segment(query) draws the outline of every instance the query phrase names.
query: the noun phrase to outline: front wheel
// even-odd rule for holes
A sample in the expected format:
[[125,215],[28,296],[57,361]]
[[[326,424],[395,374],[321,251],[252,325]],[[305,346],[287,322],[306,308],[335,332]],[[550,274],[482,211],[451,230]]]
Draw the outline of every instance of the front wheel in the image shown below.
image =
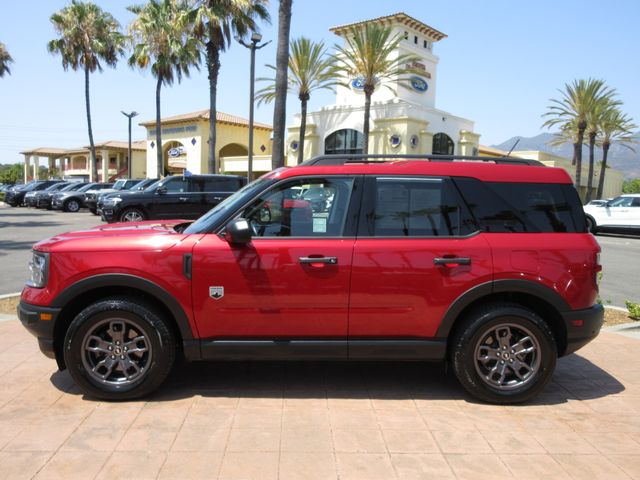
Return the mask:
[[596,235],[597,231],[597,226],[595,220],[591,217],[587,216],[586,218],[587,226],[588,231],[593,234]]
[[95,398],[109,400],[126,400],[142,397],[151,393],[165,380],[171,369],[175,359],[176,349],[175,340],[170,327],[162,315],[151,306],[133,299],[124,297],[100,300],[81,311],[71,324],[65,336],[64,345],[64,359],[71,375],[83,392]]
[[551,378],[557,358],[557,348],[554,336],[548,324],[534,312],[516,304],[491,304],[472,311],[455,332],[452,343],[451,358],[456,376],[464,388],[475,397],[483,401],[499,404],[521,403],[530,399],[540,392]]
[[65,211],[74,213],[79,211],[80,209],[80,203],[78,200],[72,199],[65,202],[63,210]]
[[123,211],[120,216],[120,222],[136,222],[145,220],[145,216],[143,212],[134,208],[130,208]]

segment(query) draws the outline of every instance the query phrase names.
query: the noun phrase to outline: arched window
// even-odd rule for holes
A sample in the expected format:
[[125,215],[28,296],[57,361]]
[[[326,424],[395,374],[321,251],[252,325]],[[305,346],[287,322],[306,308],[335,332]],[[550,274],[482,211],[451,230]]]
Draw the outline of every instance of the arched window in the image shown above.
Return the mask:
[[451,138],[447,134],[443,133],[438,133],[433,136],[432,152],[433,154],[452,155],[454,154],[454,144]]
[[363,135],[359,131],[352,129],[343,129],[334,132],[325,139],[325,154],[363,154]]

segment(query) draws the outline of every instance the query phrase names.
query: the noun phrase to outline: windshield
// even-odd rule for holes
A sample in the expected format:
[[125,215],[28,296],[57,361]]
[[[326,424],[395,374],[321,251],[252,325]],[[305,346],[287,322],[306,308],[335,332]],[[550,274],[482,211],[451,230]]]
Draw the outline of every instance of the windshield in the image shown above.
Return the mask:
[[126,184],[127,180],[121,179],[122,180],[117,180],[113,186],[111,187],[115,190],[120,190],[124,188]]
[[77,183],[72,183],[67,185],[60,190],[62,191],[71,191],[79,189],[83,184],[79,182],[75,182]]
[[161,179],[156,181],[144,189],[144,191],[155,191],[156,188],[161,184],[164,179]]
[[260,191],[273,183],[274,179],[261,177],[245,186],[224,200],[206,213],[184,230],[184,234],[201,233],[208,232],[215,225],[228,214],[238,209],[252,198]]
[[31,191],[43,182],[31,182],[20,189],[20,191],[27,191],[25,192]]
[[95,183],[90,183],[78,189],[79,192],[84,192],[90,189],[96,185]]

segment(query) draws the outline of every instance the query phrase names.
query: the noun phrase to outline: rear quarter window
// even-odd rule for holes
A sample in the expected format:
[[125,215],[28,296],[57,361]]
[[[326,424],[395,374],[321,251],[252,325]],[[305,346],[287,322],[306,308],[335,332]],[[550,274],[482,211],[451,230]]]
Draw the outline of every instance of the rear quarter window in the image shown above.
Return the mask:
[[509,232],[522,233],[551,232],[565,233],[586,232],[586,223],[578,195],[572,185],[560,184],[532,183],[484,182],[471,178],[456,178],[455,181],[476,221],[482,230],[488,232]]

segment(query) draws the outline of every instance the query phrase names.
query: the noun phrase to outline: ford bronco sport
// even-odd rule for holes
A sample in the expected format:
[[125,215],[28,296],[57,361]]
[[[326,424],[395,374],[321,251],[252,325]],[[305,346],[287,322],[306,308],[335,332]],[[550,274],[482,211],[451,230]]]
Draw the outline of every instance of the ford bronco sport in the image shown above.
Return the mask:
[[[432,156],[395,158],[371,156],[317,157],[296,167],[275,170],[241,189],[194,222],[172,220],[123,223],[57,235],[34,245],[30,279],[24,289],[18,311],[22,323],[37,337],[41,350],[69,371],[83,392],[104,399],[130,399],[150,394],[165,380],[178,353],[189,360],[302,359],[447,361],[464,388],[481,400],[498,404],[528,401],[549,382],[558,357],[574,352],[598,335],[603,319],[603,307],[596,304],[599,245],[588,231],[579,198],[566,171],[523,160]],[[304,192],[321,190],[322,203],[305,199]]]

